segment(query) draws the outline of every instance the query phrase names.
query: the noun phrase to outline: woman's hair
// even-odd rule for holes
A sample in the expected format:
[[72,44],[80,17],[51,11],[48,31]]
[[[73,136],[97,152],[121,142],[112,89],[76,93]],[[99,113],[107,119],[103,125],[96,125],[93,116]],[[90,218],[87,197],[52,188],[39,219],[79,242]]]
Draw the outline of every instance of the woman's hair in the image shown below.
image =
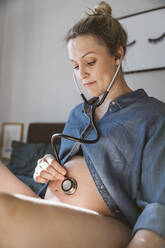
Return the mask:
[[86,17],[77,22],[68,32],[65,38],[65,41],[68,42],[70,40],[82,35],[93,35],[95,36],[106,45],[109,51],[112,55],[116,55],[118,50],[120,46],[122,46],[124,50],[124,54],[126,53],[127,35],[126,31],[124,29],[117,19],[113,18],[112,15],[112,10],[110,6],[110,5],[103,1],[102,1],[100,2],[99,2],[98,6],[93,9],[89,8],[89,12],[86,13]]

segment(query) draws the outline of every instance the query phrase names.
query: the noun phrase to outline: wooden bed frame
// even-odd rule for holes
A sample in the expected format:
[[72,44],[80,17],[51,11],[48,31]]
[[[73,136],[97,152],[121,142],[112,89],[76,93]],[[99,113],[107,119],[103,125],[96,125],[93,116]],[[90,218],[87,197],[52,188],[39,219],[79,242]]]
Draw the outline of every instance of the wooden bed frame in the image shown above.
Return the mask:
[[[60,122],[58,123],[49,123],[38,122],[34,123],[30,123],[28,128],[27,139],[27,143],[43,143],[50,144],[51,136],[55,133],[62,133],[63,129],[64,129],[65,123]],[[57,139],[57,144],[60,144],[60,139]]]

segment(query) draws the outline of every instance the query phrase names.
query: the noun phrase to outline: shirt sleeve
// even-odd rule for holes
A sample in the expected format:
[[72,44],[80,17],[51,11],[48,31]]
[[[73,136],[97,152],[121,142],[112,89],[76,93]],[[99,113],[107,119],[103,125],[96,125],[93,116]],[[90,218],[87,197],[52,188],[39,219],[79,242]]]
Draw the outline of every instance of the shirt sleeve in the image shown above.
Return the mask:
[[146,229],[151,230],[155,232],[159,235],[165,238],[165,117],[164,115],[153,125],[150,126],[152,131],[149,135],[149,138],[145,146],[142,159],[141,178],[137,199],[137,204],[142,210],[133,229],[133,235],[137,231],[141,229]]

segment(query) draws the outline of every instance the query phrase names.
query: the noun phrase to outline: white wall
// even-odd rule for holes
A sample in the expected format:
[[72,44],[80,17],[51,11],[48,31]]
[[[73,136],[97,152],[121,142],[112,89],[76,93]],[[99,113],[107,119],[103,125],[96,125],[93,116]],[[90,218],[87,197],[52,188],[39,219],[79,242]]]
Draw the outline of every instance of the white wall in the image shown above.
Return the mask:
[[[25,125],[25,137],[27,125],[31,122],[40,121],[55,122],[66,121],[68,114],[72,107],[81,101],[73,82],[71,67],[67,58],[67,52],[63,39],[69,27],[82,16],[87,7],[94,7],[98,1],[92,0],[68,0],[70,1],[62,0],[58,1],[52,0],[9,0],[7,1],[0,1],[0,124],[5,121],[16,122],[23,122]],[[142,87],[146,89],[149,94],[165,101],[165,83],[165,71],[157,71],[153,72],[139,73],[126,75],[126,79],[131,87],[135,89]],[[108,1],[112,7],[114,16],[118,17],[141,11],[165,5],[165,0],[112,0]]]

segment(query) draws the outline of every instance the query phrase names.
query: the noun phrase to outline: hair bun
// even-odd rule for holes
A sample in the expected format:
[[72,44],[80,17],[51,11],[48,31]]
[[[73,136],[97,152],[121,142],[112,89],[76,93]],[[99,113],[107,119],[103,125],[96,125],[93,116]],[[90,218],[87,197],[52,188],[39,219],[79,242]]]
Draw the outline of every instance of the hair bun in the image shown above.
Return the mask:
[[103,1],[101,1],[101,3],[100,1],[96,7],[94,7],[94,9],[89,8],[89,9],[92,13],[91,14],[87,13],[87,15],[109,15],[111,18],[112,14],[112,10],[109,4]]

